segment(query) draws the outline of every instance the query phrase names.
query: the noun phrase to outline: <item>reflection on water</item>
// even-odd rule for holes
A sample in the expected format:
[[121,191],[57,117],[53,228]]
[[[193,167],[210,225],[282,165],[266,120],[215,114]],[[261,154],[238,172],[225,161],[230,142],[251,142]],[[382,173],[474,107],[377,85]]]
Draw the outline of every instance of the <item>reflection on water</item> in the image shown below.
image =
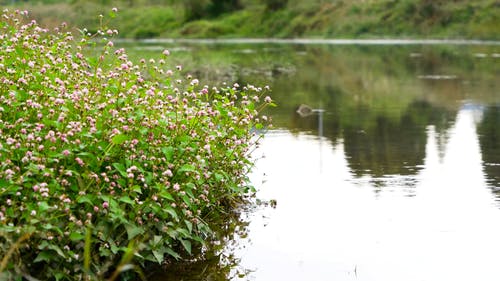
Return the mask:
[[424,155],[420,170],[410,175],[386,175],[375,180],[383,182],[383,188],[379,188],[370,175],[359,177],[353,172],[347,156],[346,143],[342,141],[333,146],[327,139],[317,138],[302,134],[295,136],[286,131],[270,132],[261,149],[267,155],[259,164],[259,171],[255,173],[256,180],[263,170],[268,175],[259,192],[264,198],[278,198],[278,207],[274,210],[266,210],[256,214],[250,228],[251,246],[241,253],[243,266],[255,269],[251,280],[498,280],[500,273],[497,263],[500,259],[499,226],[500,213],[489,190],[484,188],[486,177],[483,171],[480,147],[475,129],[477,112],[473,109],[465,108],[459,110],[454,126],[449,130],[449,140],[441,157],[435,125],[425,127]]
[[[332,67],[322,66],[322,73],[313,73],[315,83],[298,85],[297,79],[284,81],[277,79],[275,86],[286,82],[285,91],[277,87],[277,102],[285,107],[276,117],[281,128],[268,134],[260,150],[266,157],[258,163],[254,178],[255,183],[265,182],[259,186],[260,197],[277,199],[277,208],[255,213],[249,229],[250,245],[245,251],[240,251],[242,266],[256,270],[246,279],[262,281],[277,280],[500,280],[500,268],[496,265],[500,259],[500,212],[495,193],[500,191],[500,94],[498,90],[498,61],[475,74],[482,66],[475,60],[452,61],[461,57],[452,51],[423,52],[420,57],[393,53],[396,59],[388,59],[392,50],[375,49],[373,56],[359,58],[320,57]],[[300,100],[326,109],[318,127],[319,116],[301,117],[287,113]]]
[[[209,80],[217,82],[219,77],[229,78],[240,85],[270,83],[278,107],[267,113],[272,115],[276,129],[270,131],[255,156],[265,155],[257,163],[252,179],[259,191],[258,197],[264,200],[276,199],[277,208],[263,207],[249,214],[250,222],[243,237],[236,241],[239,246],[222,252],[234,256],[239,269],[251,272],[242,275],[226,272],[223,278],[234,280],[384,280],[500,280],[500,223],[500,92],[498,46],[432,46],[428,45],[390,46],[347,45],[341,46],[273,45],[254,45],[220,46],[216,44],[209,47],[201,45],[192,46],[188,61],[198,65],[222,64],[216,71],[198,70],[194,72]],[[307,114],[296,114],[301,105],[318,110]],[[217,271],[218,267],[206,262],[204,270]]]
[[500,198],[500,124],[500,105],[496,106],[490,106],[485,108],[483,112],[483,119],[478,128],[479,138],[483,159],[484,171],[487,176],[487,184]]

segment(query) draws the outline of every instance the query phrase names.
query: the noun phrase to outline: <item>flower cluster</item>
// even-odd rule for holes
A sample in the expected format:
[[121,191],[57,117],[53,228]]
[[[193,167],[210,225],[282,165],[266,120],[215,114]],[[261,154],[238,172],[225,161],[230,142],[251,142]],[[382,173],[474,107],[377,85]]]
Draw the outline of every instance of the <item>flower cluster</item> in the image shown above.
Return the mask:
[[[102,268],[104,264],[116,263],[131,244],[137,245],[134,249],[141,260],[161,263],[170,258],[179,258],[210,237],[210,222],[252,192],[247,176],[252,164],[250,153],[260,138],[259,131],[268,125],[268,118],[258,113],[273,101],[266,95],[267,89],[249,85],[242,87],[236,84],[220,88],[200,85],[200,81],[184,73],[181,66],[168,67],[169,50],[163,52],[164,59],[158,61],[142,59],[137,65],[129,59],[124,49],[116,48],[110,39],[103,38],[104,45],[95,44],[91,35],[84,34],[80,40],[62,26],[54,30],[47,30],[26,19],[27,12],[4,12],[0,24],[0,256],[8,260],[9,268],[44,279],[79,280],[90,274],[103,277],[110,268]],[[111,36],[118,32],[103,27],[97,34]]]

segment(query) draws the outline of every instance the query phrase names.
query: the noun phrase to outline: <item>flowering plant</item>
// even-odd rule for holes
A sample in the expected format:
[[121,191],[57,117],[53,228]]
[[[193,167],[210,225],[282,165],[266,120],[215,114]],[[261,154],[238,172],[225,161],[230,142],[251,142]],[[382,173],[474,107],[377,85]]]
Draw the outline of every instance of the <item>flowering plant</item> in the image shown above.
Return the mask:
[[169,259],[180,259],[191,254],[213,236],[209,224],[253,192],[246,177],[253,163],[249,153],[261,137],[255,133],[269,124],[266,117],[258,113],[273,101],[264,94],[269,90],[249,85],[244,87],[238,85],[210,88],[184,72],[181,66],[170,68],[167,62],[170,54],[166,49],[161,60],[142,60],[136,64],[130,61],[125,50],[116,48],[108,38],[118,32],[103,26],[98,32],[105,44],[94,44],[96,34],[87,34],[84,29],[79,40],[62,26],[53,31],[42,28],[34,21],[28,21],[26,12],[5,10],[1,16],[0,31],[0,277],[29,276],[46,280],[114,279],[122,272],[132,268],[132,264],[162,263]]

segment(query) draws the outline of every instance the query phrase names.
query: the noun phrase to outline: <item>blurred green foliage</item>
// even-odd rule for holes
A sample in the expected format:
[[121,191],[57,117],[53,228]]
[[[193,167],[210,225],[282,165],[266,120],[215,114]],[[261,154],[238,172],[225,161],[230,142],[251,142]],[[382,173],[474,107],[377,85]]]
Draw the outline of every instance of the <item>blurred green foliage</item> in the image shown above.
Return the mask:
[[498,27],[500,23],[500,3],[494,0],[480,0],[474,1],[458,0],[454,1],[432,0],[337,0],[331,1],[317,0],[132,0],[0,0],[0,5],[15,5],[29,9],[33,16],[43,24],[51,24],[63,20],[75,26],[91,29],[96,25],[96,13],[112,6],[118,7],[121,11],[114,23],[121,32],[121,36],[131,38],[160,37],[195,37],[199,38],[218,37],[284,37],[363,38],[386,37],[451,38],[499,39]]

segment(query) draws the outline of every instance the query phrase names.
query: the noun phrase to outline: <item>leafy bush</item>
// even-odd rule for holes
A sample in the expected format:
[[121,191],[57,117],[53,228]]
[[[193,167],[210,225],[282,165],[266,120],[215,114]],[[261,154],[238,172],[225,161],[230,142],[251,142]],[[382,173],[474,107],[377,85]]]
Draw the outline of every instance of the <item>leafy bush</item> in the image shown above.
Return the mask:
[[[212,239],[211,223],[253,193],[246,175],[253,164],[249,154],[261,137],[255,133],[266,125],[267,118],[258,114],[266,106],[273,103],[264,89],[249,85],[244,87],[237,85],[211,88],[202,86],[179,66],[171,67],[167,64],[169,52],[165,50],[161,60],[142,60],[137,64],[130,62],[124,49],[116,49],[108,38],[118,33],[103,24],[97,34],[91,35],[83,31],[80,40],[62,26],[53,31],[42,28],[34,21],[27,20],[27,12],[4,10],[0,25],[0,279],[17,279],[28,276],[46,280],[114,279],[124,271],[132,275],[133,264],[163,263],[167,260],[188,257]],[[103,44],[97,44],[96,37],[101,37]]]

